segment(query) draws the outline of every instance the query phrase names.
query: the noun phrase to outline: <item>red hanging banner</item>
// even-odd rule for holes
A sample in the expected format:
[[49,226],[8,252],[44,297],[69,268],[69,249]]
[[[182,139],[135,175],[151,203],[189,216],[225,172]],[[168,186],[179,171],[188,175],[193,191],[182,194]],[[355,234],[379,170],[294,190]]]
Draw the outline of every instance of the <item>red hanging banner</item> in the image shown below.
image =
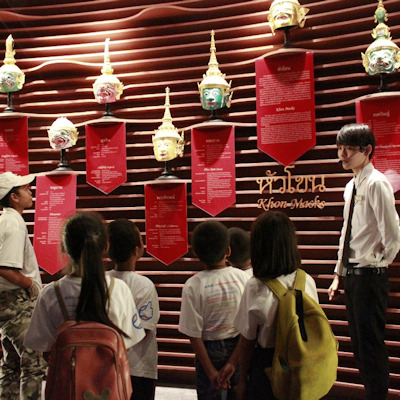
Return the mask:
[[0,173],[8,171],[21,175],[25,175],[29,174],[28,149],[28,128],[27,117],[20,118],[0,118]]
[[375,167],[386,176],[391,183],[395,192],[400,189],[400,95],[393,93],[380,93],[360,98],[356,103],[356,118],[357,122],[367,124],[372,130],[376,139],[376,145],[374,154],[372,160]]
[[163,184],[149,184],[145,185],[145,202],[146,240],[147,252],[165,264],[168,265],[183,255],[187,253],[188,249],[187,209],[186,190],[186,183],[165,183]]
[[191,136],[192,162],[192,204],[213,216],[218,214],[236,202],[236,187],[235,183],[236,179],[235,160],[235,130],[233,125],[228,127],[212,129],[199,129],[193,128]]
[[127,180],[126,153],[126,132],[125,123],[109,123],[111,124],[91,125],[86,125],[86,146],[87,168],[87,182],[102,192],[108,194]]
[[72,174],[66,175],[54,175],[38,176],[36,179],[36,191],[34,229],[34,249],[39,264],[41,268],[51,274],[54,274],[59,271],[65,266],[60,251],[61,228],[64,219],[72,214],[76,208],[76,194],[77,180],[76,175]]
[[286,166],[292,163],[316,144],[314,84],[314,72],[313,53],[309,52],[274,55],[263,59],[256,60],[256,88],[258,148]]

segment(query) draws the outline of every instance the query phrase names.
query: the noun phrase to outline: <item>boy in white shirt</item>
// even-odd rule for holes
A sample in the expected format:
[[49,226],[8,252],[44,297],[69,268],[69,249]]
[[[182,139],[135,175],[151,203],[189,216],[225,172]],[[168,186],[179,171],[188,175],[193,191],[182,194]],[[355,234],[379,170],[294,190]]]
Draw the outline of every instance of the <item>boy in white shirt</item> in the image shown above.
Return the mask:
[[25,209],[32,206],[32,193],[30,189],[30,183],[35,179],[34,175],[19,176],[10,172],[6,172],[0,175],[0,206],[4,208],[0,220],[0,329],[3,352],[0,374],[0,399],[40,399],[42,380],[44,376],[44,363],[41,355],[24,346],[23,339],[28,328],[41,286],[41,278],[36,258],[22,214]]
[[[208,221],[200,224],[195,228],[192,234],[192,247],[194,252],[206,268],[187,280],[183,289],[181,311],[178,330],[190,338],[196,357],[196,387],[199,400],[222,399],[224,395],[228,399],[235,399],[234,389],[239,379],[238,370],[234,373],[238,360],[238,344],[239,332],[232,325],[237,312],[244,288],[248,278],[243,271],[225,264],[230,253],[228,229],[218,221]],[[230,381],[225,378],[229,376],[233,376]]]
[[158,297],[154,284],[150,279],[135,272],[136,263],[144,253],[144,246],[140,232],[134,223],[126,219],[118,219],[108,224],[109,242],[109,257],[115,264],[115,268],[107,273],[126,282],[130,289],[138,311],[139,317],[137,324],[141,324],[145,331],[146,335],[144,339],[128,350],[128,354],[133,392],[132,399],[139,400],[150,400],[154,399],[157,370],[158,353],[156,337],[156,326],[160,317]]
[[253,275],[253,269],[251,264],[250,247],[250,234],[242,228],[236,227],[232,227],[228,229],[230,236],[230,242],[231,254],[227,259],[232,266],[240,269],[244,271],[250,279]]

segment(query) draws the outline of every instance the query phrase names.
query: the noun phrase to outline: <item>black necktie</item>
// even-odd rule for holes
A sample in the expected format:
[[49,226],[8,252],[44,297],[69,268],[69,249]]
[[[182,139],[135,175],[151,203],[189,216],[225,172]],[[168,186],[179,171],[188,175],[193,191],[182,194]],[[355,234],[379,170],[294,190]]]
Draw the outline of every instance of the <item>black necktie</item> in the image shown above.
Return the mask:
[[352,219],[354,208],[356,192],[356,188],[355,184],[353,184],[353,188],[352,195],[349,212],[344,243],[342,256],[342,260],[343,266],[347,268],[348,266],[349,261],[350,245],[350,241],[352,225]]

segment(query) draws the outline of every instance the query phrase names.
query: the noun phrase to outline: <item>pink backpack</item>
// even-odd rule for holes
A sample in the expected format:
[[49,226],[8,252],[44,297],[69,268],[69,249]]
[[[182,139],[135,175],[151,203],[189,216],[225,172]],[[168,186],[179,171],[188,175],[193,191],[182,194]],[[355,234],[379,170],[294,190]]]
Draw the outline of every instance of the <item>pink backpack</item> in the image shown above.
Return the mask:
[[[129,365],[126,350],[122,336],[113,328],[101,323],[86,321],[71,321],[69,317],[57,281],[55,289],[65,321],[58,330],[51,349],[46,381],[45,400],[129,400],[132,393]],[[113,286],[113,280],[110,286],[110,294]]]

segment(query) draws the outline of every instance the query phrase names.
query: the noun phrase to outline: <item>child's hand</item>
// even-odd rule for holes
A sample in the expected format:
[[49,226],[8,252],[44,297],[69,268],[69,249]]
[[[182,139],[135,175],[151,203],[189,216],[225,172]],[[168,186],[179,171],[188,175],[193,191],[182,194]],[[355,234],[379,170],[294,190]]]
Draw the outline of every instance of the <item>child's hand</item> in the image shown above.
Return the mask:
[[30,287],[26,289],[26,290],[28,294],[31,299],[37,297],[39,294],[41,290],[41,286],[36,281],[32,280],[32,283]]
[[216,369],[212,369],[214,370],[209,373],[208,372],[208,377],[211,383],[215,388],[220,389],[218,380],[219,374],[217,370]]
[[224,366],[219,372],[218,377],[218,383],[219,387],[216,388],[220,389],[229,389],[231,388],[230,379],[233,375],[235,372],[235,367],[231,362],[227,362]]

